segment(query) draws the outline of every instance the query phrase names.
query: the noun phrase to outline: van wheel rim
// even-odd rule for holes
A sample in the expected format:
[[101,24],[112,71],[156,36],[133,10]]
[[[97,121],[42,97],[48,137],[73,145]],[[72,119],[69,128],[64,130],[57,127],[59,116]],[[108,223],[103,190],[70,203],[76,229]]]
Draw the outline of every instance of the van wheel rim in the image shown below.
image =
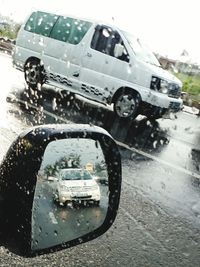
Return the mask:
[[136,102],[134,96],[129,94],[130,95],[124,95],[120,96],[116,102],[115,106],[116,110],[117,113],[119,117],[129,117],[133,114],[134,114],[136,106]]
[[27,68],[26,73],[26,81],[31,84],[36,85],[38,83],[40,76],[40,69],[38,65],[31,65],[31,66]]

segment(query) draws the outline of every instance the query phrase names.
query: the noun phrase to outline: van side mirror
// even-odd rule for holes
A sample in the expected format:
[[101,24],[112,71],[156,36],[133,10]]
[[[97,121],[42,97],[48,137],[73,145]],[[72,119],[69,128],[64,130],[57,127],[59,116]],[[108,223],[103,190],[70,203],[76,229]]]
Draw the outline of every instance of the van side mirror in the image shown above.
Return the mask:
[[124,46],[118,43],[118,44],[115,45],[114,52],[114,56],[117,58],[121,57],[123,55],[124,51]]
[[[33,128],[21,134],[11,146],[6,155],[0,167],[0,187],[1,207],[1,229],[6,235],[5,246],[17,254],[28,256],[32,256],[56,251],[87,242],[103,234],[110,228],[114,221],[118,210],[121,187],[121,158],[117,145],[111,136],[103,128],[86,125],[47,125]],[[106,183],[99,183],[93,178],[97,176]]]

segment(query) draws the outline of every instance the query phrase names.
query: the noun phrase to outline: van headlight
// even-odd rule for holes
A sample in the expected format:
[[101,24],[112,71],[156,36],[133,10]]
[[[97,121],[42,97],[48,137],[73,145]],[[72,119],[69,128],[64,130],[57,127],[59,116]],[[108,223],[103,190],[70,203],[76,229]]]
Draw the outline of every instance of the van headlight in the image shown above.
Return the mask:
[[168,81],[167,81],[155,76],[152,76],[150,88],[153,90],[158,91],[164,94],[168,94],[169,85]]
[[168,94],[168,85],[169,85],[167,81],[161,79],[160,82],[160,90],[159,90],[161,93]]

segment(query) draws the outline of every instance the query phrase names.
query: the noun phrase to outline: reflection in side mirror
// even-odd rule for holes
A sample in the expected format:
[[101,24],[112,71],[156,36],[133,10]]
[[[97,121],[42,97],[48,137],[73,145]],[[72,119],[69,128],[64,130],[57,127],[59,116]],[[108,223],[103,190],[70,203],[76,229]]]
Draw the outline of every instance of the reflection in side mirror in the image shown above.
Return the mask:
[[117,58],[121,57],[123,55],[124,51],[124,46],[118,43],[118,44],[115,45],[114,52],[114,56]]
[[[32,224],[32,250],[44,249],[50,247],[76,239],[100,227],[105,219],[108,207],[108,196],[109,194],[107,169],[104,156],[99,142],[89,139],[80,139],[69,139],[57,140],[50,143],[46,148],[40,169],[38,175],[33,205]],[[105,184],[100,184],[101,178],[106,181]],[[47,181],[53,181],[57,183],[48,183]],[[94,177],[99,177],[98,181]]]
[[[113,223],[118,210],[121,187],[121,160],[118,148],[112,137],[102,128],[86,125],[47,125],[30,129],[20,135],[10,147],[0,167],[0,191],[3,205],[2,216],[4,222],[1,226],[1,230],[7,233],[6,239],[6,243],[18,254],[32,256],[64,249],[94,239],[107,231]],[[11,238],[11,243],[7,242],[8,238]]]
[[51,182],[54,182],[58,181],[58,178],[52,176],[48,176],[47,180]]

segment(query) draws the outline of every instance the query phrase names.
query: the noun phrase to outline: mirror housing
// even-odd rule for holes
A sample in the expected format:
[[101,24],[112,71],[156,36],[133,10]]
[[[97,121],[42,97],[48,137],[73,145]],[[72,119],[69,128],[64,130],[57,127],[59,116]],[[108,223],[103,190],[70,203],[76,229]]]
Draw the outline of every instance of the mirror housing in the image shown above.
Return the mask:
[[[4,221],[2,226],[5,233],[9,233],[11,239],[16,241],[14,252],[21,255],[28,256],[34,256],[40,254],[52,252],[80,244],[91,240],[105,233],[112,225],[117,214],[119,203],[121,187],[121,157],[117,145],[111,136],[103,128],[86,125],[47,125],[45,126],[35,127],[21,134],[11,146],[6,155],[0,167],[0,192],[2,200],[3,214]],[[68,138],[83,138],[97,140],[100,144],[104,155],[108,173],[108,186],[109,190],[108,201],[108,210],[104,221],[102,225],[93,231],[73,240],[49,248],[36,251],[32,251],[31,247],[32,235],[31,237],[32,223],[32,211],[38,171],[40,168],[45,149],[50,142],[61,139],[66,139]]]
[[124,46],[118,43],[115,45],[114,52],[114,56],[117,58],[121,57],[123,55],[124,51]]

